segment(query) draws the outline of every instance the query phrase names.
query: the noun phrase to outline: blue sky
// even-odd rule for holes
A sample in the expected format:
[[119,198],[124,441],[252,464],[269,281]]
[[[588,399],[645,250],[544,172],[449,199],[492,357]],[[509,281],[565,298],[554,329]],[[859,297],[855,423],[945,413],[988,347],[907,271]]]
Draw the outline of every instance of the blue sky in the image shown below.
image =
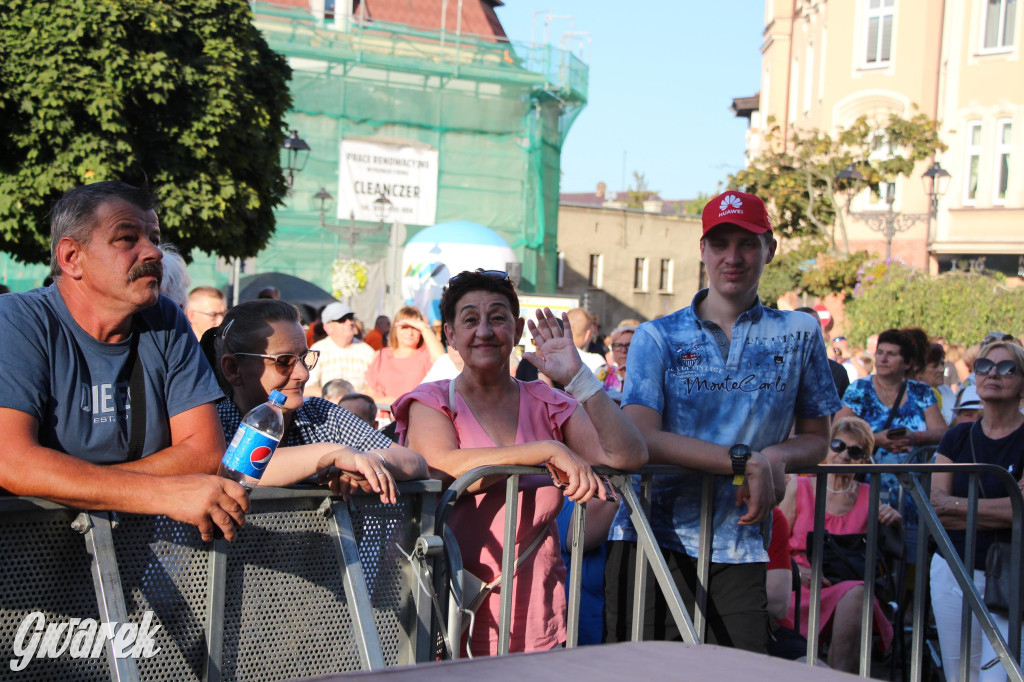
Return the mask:
[[[592,191],[600,180],[607,183],[609,191],[623,190],[623,151],[626,155],[625,184],[632,186],[633,171],[644,172],[650,189],[658,191],[664,199],[689,199],[699,192],[712,193],[727,176],[743,166],[746,120],[734,117],[730,109],[733,97],[751,96],[759,90],[764,7],[761,0],[635,0],[627,2],[604,0],[507,0],[496,12],[510,39],[529,43],[536,10],[572,16],[572,31],[590,33],[589,102],[570,130],[562,151],[562,192]],[[571,21],[556,17],[552,21],[548,41],[558,46]],[[537,15],[535,35],[539,41],[543,35],[544,15]]]

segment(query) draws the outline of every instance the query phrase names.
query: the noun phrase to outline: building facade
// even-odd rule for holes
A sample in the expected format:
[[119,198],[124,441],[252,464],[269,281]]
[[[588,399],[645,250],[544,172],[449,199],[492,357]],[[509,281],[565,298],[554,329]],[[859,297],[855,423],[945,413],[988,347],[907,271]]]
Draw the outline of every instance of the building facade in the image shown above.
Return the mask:
[[[896,181],[893,209],[902,214],[927,214],[930,207],[928,185],[919,178],[936,160],[951,174],[946,193],[939,198],[936,218],[921,221],[893,238],[892,255],[936,273],[955,267],[998,270],[1012,278],[1024,277],[1024,64],[1021,41],[1024,30],[1024,11],[1015,0],[766,0],[761,87],[755,111],[749,105],[741,115],[749,116],[748,155],[756,155],[763,142],[761,129],[771,116],[790,136],[795,129],[832,131],[849,125],[862,115],[882,122],[892,113],[908,118],[919,111],[941,123],[941,137],[949,149],[918,165],[913,175]],[[854,218],[846,221],[851,248],[885,253],[885,238]],[[884,202],[865,191],[853,201],[853,211],[886,210]]]
[[675,311],[690,304],[703,279],[699,248],[702,229],[699,217],[662,214],[660,210],[654,211],[563,203],[559,209],[557,294],[577,296],[588,311],[599,317],[601,334],[607,334],[624,318],[637,318],[646,321]]

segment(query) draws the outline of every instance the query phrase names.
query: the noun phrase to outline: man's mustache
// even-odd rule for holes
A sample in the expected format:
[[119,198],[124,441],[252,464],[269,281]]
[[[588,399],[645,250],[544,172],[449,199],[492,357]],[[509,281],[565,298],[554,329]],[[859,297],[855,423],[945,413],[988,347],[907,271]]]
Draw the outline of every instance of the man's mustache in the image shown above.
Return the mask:
[[131,269],[129,273],[129,283],[133,282],[143,277],[151,276],[156,278],[158,284],[162,281],[163,271],[162,263],[156,262],[150,262],[141,264]]

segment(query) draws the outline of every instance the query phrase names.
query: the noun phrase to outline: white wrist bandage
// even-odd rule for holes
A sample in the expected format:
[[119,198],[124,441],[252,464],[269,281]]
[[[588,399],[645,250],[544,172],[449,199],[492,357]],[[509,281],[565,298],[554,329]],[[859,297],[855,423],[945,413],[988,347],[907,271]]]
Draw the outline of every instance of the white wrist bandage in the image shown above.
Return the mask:
[[565,387],[565,390],[576,399],[579,403],[583,403],[604,389],[601,383],[587,366],[583,365],[576,374]]

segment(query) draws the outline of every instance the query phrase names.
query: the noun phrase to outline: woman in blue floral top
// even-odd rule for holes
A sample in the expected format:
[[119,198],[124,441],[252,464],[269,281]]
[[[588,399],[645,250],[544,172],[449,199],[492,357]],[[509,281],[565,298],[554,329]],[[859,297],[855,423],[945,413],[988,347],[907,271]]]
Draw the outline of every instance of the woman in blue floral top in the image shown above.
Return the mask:
[[[875,374],[855,381],[849,386],[842,399],[844,405],[835,418],[856,416],[868,422],[874,432],[876,447],[874,463],[902,463],[907,453],[917,446],[938,444],[947,428],[931,387],[924,383],[907,378],[908,369],[913,363],[915,351],[913,340],[903,330],[889,329],[879,335],[875,359]],[[886,426],[890,412],[905,383],[903,395],[890,423]],[[883,475],[883,489],[896,483],[894,475]],[[893,429],[905,429],[904,435],[895,435]]]

